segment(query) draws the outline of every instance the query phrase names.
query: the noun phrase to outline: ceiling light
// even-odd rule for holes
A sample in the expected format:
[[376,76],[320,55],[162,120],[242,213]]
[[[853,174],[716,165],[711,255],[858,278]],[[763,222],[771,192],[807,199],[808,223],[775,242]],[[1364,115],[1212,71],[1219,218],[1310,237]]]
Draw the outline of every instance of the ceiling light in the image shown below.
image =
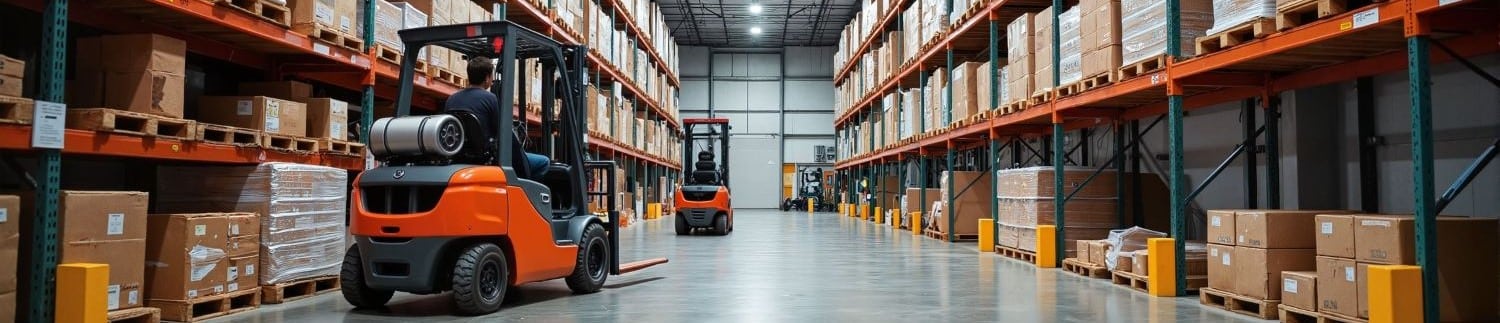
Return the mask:
[[758,27],[751,27],[750,29],[750,33],[753,34],[757,34],[757,35],[762,33],[762,29],[761,28],[757,26]]
[[751,3],[748,8],[751,13],[758,14],[762,12],[763,8],[760,4],[756,3]]

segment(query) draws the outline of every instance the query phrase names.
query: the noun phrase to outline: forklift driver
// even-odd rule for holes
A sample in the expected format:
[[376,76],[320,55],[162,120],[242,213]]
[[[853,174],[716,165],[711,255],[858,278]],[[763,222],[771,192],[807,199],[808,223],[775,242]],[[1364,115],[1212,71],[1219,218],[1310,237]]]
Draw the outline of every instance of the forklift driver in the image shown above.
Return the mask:
[[[467,72],[470,82],[468,87],[451,95],[445,103],[445,111],[463,111],[471,113],[478,117],[480,124],[486,129],[490,138],[496,140],[503,140],[499,130],[499,125],[494,124],[498,113],[501,113],[497,97],[490,90],[493,83],[494,67],[492,59],[483,57],[474,57],[467,61],[468,65]],[[549,158],[543,155],[525,152],[517,136],[511,135],[513,153],[524,154],[526,162],[531,173],[523,177],[534,178],[539,178],[544,175],[550,162]]]

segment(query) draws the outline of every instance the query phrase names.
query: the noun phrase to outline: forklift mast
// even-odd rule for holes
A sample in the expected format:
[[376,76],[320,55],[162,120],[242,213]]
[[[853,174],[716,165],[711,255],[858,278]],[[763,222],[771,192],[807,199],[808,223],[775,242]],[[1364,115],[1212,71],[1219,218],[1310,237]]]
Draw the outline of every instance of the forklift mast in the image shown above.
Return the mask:
[[702,140],[706,145],[701,151],[713,152],[718,160],[717,167],[720,173],[720,185],[728,187],[730,178],[729,169],[729,118],[685,118],[683,122],[684,131],[683,144],[683,163],[691,167],[683,167],[683,178],[692,178],[692,172],[696,170],[695,164],[700,146],[695,144]]

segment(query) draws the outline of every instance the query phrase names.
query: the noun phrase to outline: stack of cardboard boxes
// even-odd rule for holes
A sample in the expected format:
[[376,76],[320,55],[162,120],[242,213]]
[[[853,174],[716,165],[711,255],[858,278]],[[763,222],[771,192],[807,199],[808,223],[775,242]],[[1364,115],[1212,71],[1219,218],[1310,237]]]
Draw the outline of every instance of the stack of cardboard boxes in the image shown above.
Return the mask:
[[[996,171],[998,190],[995,195],[999,198],[997,211],[999,234],[996,241],[999,246],[1035,252],[1037,243],[1036,226],[1055,224],[1054,181],[1054,172],[1051,166],[1001,170]],[[1101,173],[1075,194],[1064,208],[1065,224],[1061,229],[1067,247],[1077,246],[1075,240],[1096,240],[1108,237],[1110,229],[1117,228],[1115,178],[1113,174]],[[1069,169],[1064,173],[1066,193],[1075,190],[1092,172],[1087,170]]]
[[1207,30],[1206,34],[1214,34],[1255,21],[1274,18],[1276,13],[1276,0],[1213,0],[1212,6],[1213,18],[1213,27]]
[[[21,97],[22,93],[25,69],[25,62],[21,60],[2,55],[0,55],[0,96],[7,97]],[[0,117],[5,117],[2,113]]]
[[183,307],[173,305],[190,304],[195,300],[259,289],[258,279],[255,275],[258,255],[258,216],[250,213],[199,213],[195,214],[154,214],[147,217],[149,237],[146,250],[146,293],[149,304],[164,309],[163,317],[173,320],[185,320],[195,315],[189,312],[181,312]]
[[1007,26],[1007,63],[1004,81],[1009,100],[1002,100],[999,104],[1003,105],[1026,100],[1032,92],[1033,80],[1036,64],[1036,31],[1035,21],[1038,16],[1030,13],[1023,13]]
[[[990,218],[991,212],[991,199],[993,192],[992,176],[987,172],[963,171],[945,171],[940,174],[939,188],[940,192],[939,201],[946,203],[952,202],[950,215],[949,208],[945,205],[942,213],[934,214],[924,217],[924,221],[929,221],[929,227],[940,233],[946,234],[952,237],[956,235],[978,235],[978,219]],[[953,216],[951,228],[948,216]]]
[[186,43],[181,40],[155,34],[130,34],[82,38],[78,40],[75,60],[77,72],[68,92],[70,106],[84,108],[102,107],[144,113],[171,118],[183,118],[184,80],[186,56]]
[[[1316,310],[1322,314],[1361,319],[1369,317],[1367,272],[1370,265],[1416,265],[1415,221],[1411,216],[1379,215],[1319,214],[1308,226],[1315,234],[1316,254],[1316,271],[1290,271],[1282,273],[1282,294],[1287,305],[1306,310]],[[1438,217],[1436,243],[1438,268],[1441,284],[1439,288],[1439,306],[1442,321],[1484,322],[1500,319],[1495,303],[1500,300],[1499,279],[1494,273],[1497,251],[1496,220],[1487,218]]]
[[1097,75],[1113,73],[1121,65],[1121,0],[1080,0],[1081,20],[1080,34],[1081,38],[1081,75],[1085,77],[1093,77]]
[[239,84],[238,96],[204,96],[199,98],[198,120],[203,122],[257,130],[272,134],[329,140],[344,141],[348,139],[348,103],[330,98],[314,98],[311,84],[292,81],[276,81],[272,82],[248,82]]
[[20,197],[13,195],[0,195],[0,319],[14,318],[16,314],[19,266],[23,266],[19,260],[20,224],[22,211]]
[[359,14],[359,1],[315,0],[290,0],[289,7],[292,17],[292,29],[304,34],[335,32],[342,35],[341,37],[362,39],[362,26],[363,20]]
[[[1033,63],[1035,67],[1031,77],[1033,81],[1031,94],[1036,95],[1051,91],[1055,85],[1066,85],[1081,79],[1080,58],[1081,49],[1080,18],[1079,5],[1062,12],[1058,17],[1058,25],[1054,27],[1052,18],[1054,8],[1050,7],[1035,15],[1033,22],[1035,29],[1032,36],[1034,55]],[[1058,53],[1053,53],[1053,28],[1058,28],[1061,40],[1058,44]],[[1059,57],[1059,66],[1054,66],[1054,57]],[[1054,82],[1054,68],[1060,77]]]

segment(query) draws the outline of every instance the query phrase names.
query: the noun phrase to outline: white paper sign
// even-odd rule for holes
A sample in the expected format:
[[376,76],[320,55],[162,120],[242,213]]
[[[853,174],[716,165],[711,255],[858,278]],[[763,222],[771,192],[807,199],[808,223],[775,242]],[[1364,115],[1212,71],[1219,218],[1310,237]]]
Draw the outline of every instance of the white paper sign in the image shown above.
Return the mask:
[[1293,279],[1284,279],[1284,284],[1283,291],[1291,293],[1298,293],[1298,282]]
[[1333,224],[1330,222],[1323,222],[1325,223],[1321,223],[1321,233],[1325,235],[1329,235],[1333,234]]
[[1345,277],[1346,281],[1352,282],[1356,282],[1355,267],[1345,267]]
[[41,148],[61,149],[64,147],[66,111],[66,104],[36,100],[34,104],[32,135],[32,148]]
[[107,309],[112,310],[118,309],[120,306],[119,300],[120,300],[120,285],[109,285],[107,288]]
[[1379,8],[1372,8],[1372,9],[1354,14],[1352,18],[1353,28],[1360,28],[1372,25],[1379,21]]
[[4,208],[0,208],[0,223],[3,223],[8,221],[8,209]]
[[107,226],[106,230],[107,235],[119,235],[123,234],[124,226],[124,213],[110,213],[107,217]]

